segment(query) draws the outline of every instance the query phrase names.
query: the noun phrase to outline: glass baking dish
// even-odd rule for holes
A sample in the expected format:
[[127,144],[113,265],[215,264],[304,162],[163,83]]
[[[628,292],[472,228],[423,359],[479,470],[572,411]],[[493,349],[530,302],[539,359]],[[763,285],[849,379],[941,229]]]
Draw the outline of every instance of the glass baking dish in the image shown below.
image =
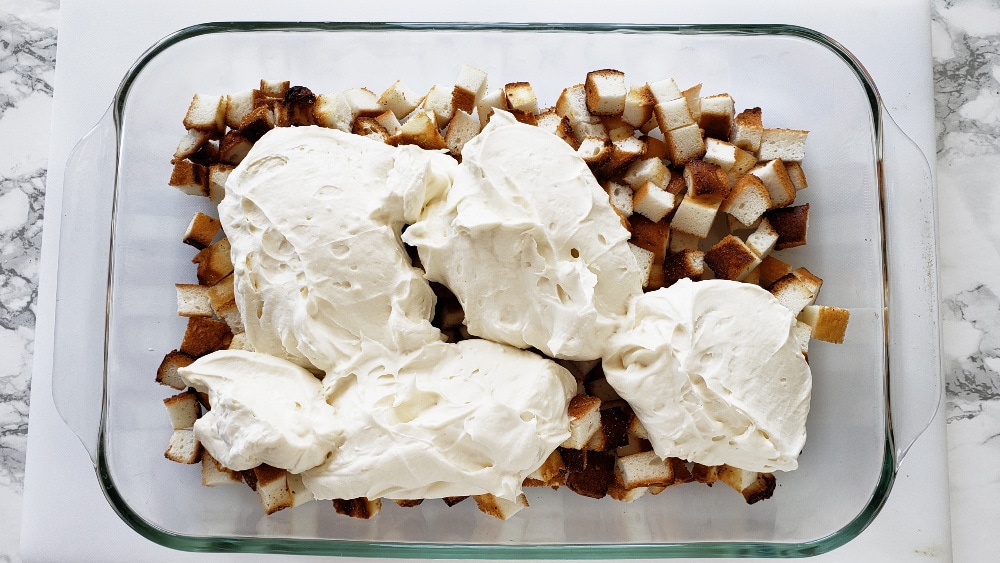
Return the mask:
[[[708,556],[784,557],[820,554],[853,539],[872,521],[887,498],[903,454],[929,423],[939,403],[940,382],[933,182],[924,156],[890,119],[868,74],[857,60],[833,39],[808,29],[784,25],[410,24],[340,23],[210,23],[179,30],[150,48],[125,76],[106,116],[76,147],[67,166],[60,247],[53,394],[61,415],[88,448],[109,503],[130,526],[156,543],[183,550],[269,552],[388,557],[606,559]],[[286,79],[321,93],[363,86],[379,92],[399,78],[418,91],[453,80],[462,62],[487,70],[492,81],[530,81],[543,104],[553,104],[562,88],[581,82],[590,69],[617,68],[632,82],[674,77],[682,88],[701,83],[705,94],[730,92],[739,109],[761,106],[766,125],[811,130],[804,167],[810,186],[797,200],[811,204],[808,246],[783,251],[783,258],[825,278],[820,303],[850,308],[851,320],[845,344],[811,343],[814,386],[807,441],[798,470],[780,474],[772,499],[751,506],[726,486],[682,485],[628,504],[538,488],[525,489],[532,507],[503,522],[479,513],[471,501],[449,508],[437,501],[406,510],[387,502],[375,520],[361,521],[337,515],[328,502],[314,502],[265,517],[255,494],[246,487],[201,487],[198,469],[163,459],[171,428],[160,401],[171,393],[152,380],[163,354],[178,345],[186,321],[176,315],[173,283],[195,282],[190,249],[179,241],[194,211],[211,211],[207,199],[189,197],[167,186],[171,155],[184,132],[181,121],[192,95],[238,92],[255,86],[261,78]]]

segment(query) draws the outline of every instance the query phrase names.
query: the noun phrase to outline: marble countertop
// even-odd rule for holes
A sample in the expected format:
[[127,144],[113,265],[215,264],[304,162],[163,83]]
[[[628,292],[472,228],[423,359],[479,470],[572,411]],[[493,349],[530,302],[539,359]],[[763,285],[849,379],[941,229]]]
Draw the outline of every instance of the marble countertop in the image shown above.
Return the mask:
[[[936,109],[939,254],[943,363],[945,385],[953,560],[983,562],[1000,554],[1000,537],[995,531],[1000,514],[1000,386],[1000,223],[992,219],[1000,209],[1000,180],[994,171],[1000,168],[1000,2],[996,0],[932,0],[932,28]],[[19,561],[18,544],[28,426],[28,409],[49,135],[59,9],[58,0],[0,0],[0,285],[0,562]]]

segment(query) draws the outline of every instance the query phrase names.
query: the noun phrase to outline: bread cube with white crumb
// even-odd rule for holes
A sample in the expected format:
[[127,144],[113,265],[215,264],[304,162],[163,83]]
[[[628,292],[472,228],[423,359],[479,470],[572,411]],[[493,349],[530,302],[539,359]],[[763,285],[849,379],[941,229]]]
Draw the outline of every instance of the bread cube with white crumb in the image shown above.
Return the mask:
[[562,139],[575,148],[578,144],[574,136],[568,119],[559,115],[553,110],[548,110],[539,114],[536,118],[536,122],[538,127],[551,133]]
[[663,265],[664,279],[663,286],[668,287],[680,279],[687,278],[694,280],[700,280],[704,273],[704,252],[697,250],[684,249],[668,255],[665,259]]
[[486,126],[494,109],[508,110],[503,87],[485,91],[481,97],[475,102],[481,129]]
[[698,250],[701,242],[702,238],[670,227],[670,233],[669,248],[670,252],[675,253],[685,250]]
[[634,211],[633,206],[633,191],[631,187],[617,182],[611,182],[607,184],[607,189],[612,206],[617,209],[620,213],[626,217],[632,215]]
[[476,104],[476,100],[480,98],[485,91],[487,86],[487,72],[467,64],[463,64],[455,83],[452,95],[452,105],[456,112],[462,111],[469,115],[474,109]]
[[312,108],[313,117],[317,125],[343,131],[350,132],[355,116],[352,108],[344,94],[339,92],[331,94],[319,94]]
[[700,117],[698,121],[699,125],[705,132],[705,136],[725,141],[729,140],[735,116],[735,106],[732,97],[728,94],[721,94],[712,96],[702,97],[700,101]]
[[735,159],[734,163],[727,173],[730,185],[735,185],[741,177],[754,168],[758,161],[754,153],[742,149],[738,147],[735,150]]
[[669,250],[672,231],[669,225],[663,221],[655,222],[640,216],[634,216],[631,222],[631,237],[630,242],[653,253],[655,263],[662,263]]
[[203,451],[201,455],[202,473],[202,485],[210,487],[239,484],[243,482],[243,480],[240,472],[231,470],[225,467],[220,463],[206,451]]
[[647,181],[634,191],[633,198],[633,211],[649,219],[654,222],[658,222],[674,209],[676,203],[674,195],[664,190],[651,181]]
[[416,110],[402,126],[399,136],[399,144],[414,144],[428,150],[447,149],[447,143],[438,129],[435,114],[425,108]]
[[634,256],[639,267],[640,277],[643,281],[643,288],[648,287],[650,283],[652,271],[654,267],[654,255],[651,251],[636,245],[630,242],[628,245]]
[[698,84],[682,91],[682,96],[686,99],[691,116],[695,123],[699,123],[701,112],[701,95],[702,85]]
[[705,154],[702,159],[706,161],[717,165],[728,173],[736,163],[737,153],[737,147],[731,143],[713,138],[705,138]]
[[696,124],[692,123],[685,126],[665,132],[664,136],[667,146],[667,155],[671,163],[677,166],[681,166],[692,160],[700,158],[705,152],[705,145],[701,129]]
[[801,163],[792,161],[784,161],[786,171],[797,192],[798,191],[808,188],[808,183],[803,169],[802,168]]
[[210,245],[221,228],[221,222],[217,219],[201,212],[196,212],[189,223],[182,240],[186,244],[190,245],[200,250]]
[[225,132],[226,102],[226,96],[195,94],[193,97],[183,121],[184,127],[188,129],[194,129],[207,132],[218,137]]
[[195,436],[193,429],[188,428],[184,429],[175,429],[172,434],[169,443],[168,448],[163,455],[168,459],[175,462],[185,464],[194,464],[199,462],[202,451],[202,446]]
[[213,313],[208,294],[208,287],[203,285],[193,284],[175,284],[177,307],[177,312],[179,316],[190,317],[212,317]]
[[732,129],[730,133],[729,141],[740,148],[753,153],[757,153],[761,144],[761,139],[763,132],[763,125],[761,108],[756,107],[739,112],[734,119]]
[[423,96],[405,85],[401,80],[397,80],[389,87],[377,98],[376,102],[380,105],[392,111],[396,118],[401,120],[414,111],[423,100]]
[[774,474],[755,472],[741,469],[722,464],[717,470],[718,479],[743,495],[747,503],[752,504],[770,498],[773,494],[776,484]]
[[774,248],[780,236],[767,219],[762,219],[756,230],[746,238],[746,244],[758,257],[763,258],[769,255]]
[[378,102],[378,96],[373,92],[366,88],[351,88],[342,92],[344,100],[350,109],[350,113],[352,117],[351,123],[359,117],[374,117],[389,109]]
[[175,389],[182,390],[187,388],[186,384],[178,373],[178,369],[189,366],[196,359],[189,355],[177,350],[173,350],[165,355],[158,368],[156,374],[156,381],[161,384]]
[[671,465],[651,451],[648,451],[620,457],[616,461],[616,472],[624,486],[628,488],[656,486],[668,486],[673,484],[673,473]]
[[769,191],[762,181],[755,175],[747,174],[740,178],[722,203],[720,209],[734,218],[742,225],[747,227],[755,223],[771,206],[771,200]]
[[515,501],[511,501],[501,498],[489,493],[478,495],[474,495],[474,499],[480,511],[488,515],[501,520],[507,520],[521,510],[529,506],[526,496],[523,494],[519,495]]
[[175,163],[168,184],[178,189],[184,193],[190,195],[209,196],[207,167],[194,163],[188,160],[182,160]]
[[582,159],[589,165],[598,165],[609,159],[611,155],[611,146],[606,140],[598,137],[586,137],[580,143],[577,152]]
[[570,401],[568,408],[568,413],[570,421],[570,435],[561,445],[566,448],[573,449],[582,449],[598,430],[601,422],[600,413],[601,402],[599,398],[585,395],[575,395]]
[[797,319],[809,326],[812,338],[826,342],[835,343],[843,343],[849,320],[849,310],[837,307],[814,305],[810,305],[803,308]]
[[651,119],[655,102],[647,84],[637,86],[631,86],[626,94],[623,109],[621,113],[622,120],[635,128],[639,128]]
[[388,142],[391,144],[394,137],[398,136],[401,130],[401,124],[399,120],[391,110],[387,110],[374,118],[373,118],[386,132],[389,136]]
[[654,114],[656,117],[659,128],[665,134],[670,131],[686,126],[695,124],[689,108],[686,98],[680,97],[673,100],[657,103],[654,107]]
[[714,245],[705,254],[705,262],[715,275],[716,278],[737,281],[741,281],[760,264],[760,258],[740,239],[730,234]]
[[262,79],[260,81],[260,92],[269,97],[278,98],[282,98],[290,86],[290,81],[286,80]]
[[645,158],[636,161],[631,164],[623,176],[623,180],[630,186],[635,188],[649,181],[660,187],[666,186],[671,176],[670,170],[666,166],[660,158]]
[[749,173],[759,178],[768,190],[773,208],[790,206],[795,201],[796,190],[785,168],[782,160],[778,158],[752,168]]
[[585,84],[586,101],[589,112],[594,115],[622,115],[625,107],[625,102],[628,91],[625,82],[624,73],[618,70],[610,69],[605,69],[588,72],[586,77]]
[[174,164],[195,154],[211,139],[211,133],[190,128],[180,140],[170,163]]
[[234,167],[228,164],[221,163],[217,164],[213,164],[208,167],[209,185],[209,198],[213,203],[217,204],[221,202],[225,195],[225,184]]
[[256,491],[266,514],[270,514],[292,506],[294,499],[288,486],[287,477],[287,472],[283,469],[263,464],[252,469],[256,480]]
[[388,143],[390,136],[389,132],[373,117],[359,117],[353,122],[351,132],[356,135],[368,138],[380,143]]
[[449,125],[444,138],[450,153],[456,156],[460,155],[464,145],[480,132],[480,127],[478,121],[465,111],[460,109],[456,112]]
[[642,157],[645,151],[645,142],[637,137],[633,136],[633,130],[627,126],[623,126],[612,130],[608,132],[612,152],[608,162],[604,166],[604,172],[615,172],[627,166],[638,159]]
[[758,153],[758,158],[763,161],[777,159],[790,162],[801,162],[805,155],[805,147],[808,131],[776,128],[763,128]]
[[163,400],[165,406],[173,429],[175,430],[191,428],[200,416],[201,412],[196,393],[189,390],[183,392],[169,397]]
[[799,268],[775,281],[768,289],[776,299],[796,316],[807,306],[812,305],[816,300],[823,281],[804,268]]
[[504,95],[506,102],[508,108],[534,114],[539,113],[538,100],[530,83],[526,82],[507,83],[503,88]]
[[682,93],[675,82],[672,78],[668,78],[655,82],[647,83],[650,92],[656,104],[662,104],[682,97]]

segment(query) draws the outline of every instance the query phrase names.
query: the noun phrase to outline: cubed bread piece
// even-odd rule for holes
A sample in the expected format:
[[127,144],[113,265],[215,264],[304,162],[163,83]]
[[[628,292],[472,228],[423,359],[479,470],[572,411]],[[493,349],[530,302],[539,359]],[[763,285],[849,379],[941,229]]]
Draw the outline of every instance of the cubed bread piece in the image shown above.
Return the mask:
[[673,476],[672,467],[652,451],[648,451],[617,458],[616,463],[616,471],[623,485],[627,488],[657,486],[669,486],[673,484]]
[[353,499],[337,499],[333,500],[333,505],[337,513],[355,518],[364,519],[370,519],[380,512],[382,503],[381,499],[370,500],[363,497]]
[[647,84],[651,94],[656,104],[662,104],[682,97],[682,94],[673,78],[668,78],[663,80]]
[[739,179],[752,169],[758,163],[755,154],[737,147],[735,150],[735,160],[733,165],[728,172],[729,181],[730,185],[735,185]]
[[600,165],[609,159],[611,155],[611,144],[604,139],[597,137],[585,137],[580,143],[577,152],[581,158],[591,166]]
[[530,473],[528,477],[541,485],[548,486],[558,486],[564,484],[564,473],[566,468],[558,449],[552,452],[546,459],[539,468]]
[[761,114],[761,108],[755,107],[741,112],[734,118],[733,125],[729,140],[738,147],[745,150],[756,154],[760,147],[763,130],[763,126]]
[[725,216],[728,229],[730,233],[736,233],[740,231],[750,231],[754,230],[759,226],[761,219],[759,218],[751,224],[744,224],[740,221],[731,215],[727,214]]
[[462,111],[468,114],[472,113],[475,107],[477,99],[485,92],[487,85],[487,72],[467,64],[463,64],[455,83],[452,94],[452,105],[456,111]]
[[792,268],[790,264],[777,258],[772,255],[768,255],[762,259],[761,264],[758,269],[760,273],[760,285],[765,288],[770,287],[775,281],[792,272]]
[[776,484],[774,474],[754,472],[732,467],[727,465],[722,465],[717,469],[718,479],[742,494],[749,505],[772,497]]
[[222,238],[197,253],[191,261],[197,265],[197,275],[200,285],[213,285],[233,271],[230,253],[231,248],[228,239]]
[[286,80],[260,79],[260,90],[265,96],[276,98],[282,98],[290,86],[290,81]]
[[783,159],[784,164],[789,177],[797,192],[798,191],[808,188],[808,183],[800,162],[786,161]]
[[346,132],[350,132],[355,118],[344,94],[339,92],[332,94],[319,94],[312,110],[315,123],[323,127],[337,129]]
[[461,151],[465,144],[479,133],[480,129],[478,121],[465,111],[461,110],[457,110],[448,127],[447,133],[444,138],[450,153],[457,156],[461,154]]
[[695,123],[699,123],[701,112],[701,93],[702,85],[698,84],[682,91],[682,95],[687,101],[689,110]]
[[736,155],[737,147],[730,143],[713,138],[706,137],[705,142],[706,153],[701,160],[717,165],[728,174],[728,173],[736,163]]
[[759,178],[768,190],[773,208],[786,207],[795,202],[796,190],[789,176],[781,159],[774,159],[753,168],[749,173]]
[[589,112],[594,115],[620,115],[624,112],[626,96],[628,92],[625,84],[624,73],[613,69],[602,69],[587,73],[585,84],[586,101]]
[[268,106],[260,106],[255,108],[245,115],[241,121],[239,128],[240,134],[253,144],[265,134],[278,125],[273,112]]
[[604,164],[603,171],[606,173],[614,173],[624,168],[643,156],[645,149],[645,142],[642,140],[633,136],[631,128],[627,126],[608,131],[612,151],[608,161]]
[[435,114],[425,109],[417,109],[402,126],[399,137],[399,144],[414,144],[428,150],[434,150],[447,148],[447,143],[438,129]]
[[627,429],[627,433],[640,439],[647,440],[650,438],[647,430],[637,416],[634,413],[630,418]]
[[705,136],[728,142],[734,121],[735,107],[732,97],[728,94],[701,97],[699,126],[704,130]]
[[674,209],[676,203],[674,195],[664,190],[652,182],[647,181],[634,191],[633,198],[633,208],[634,212],[639,214],[654,222],[658,222]]
[[571,124],[578,121],[592,122],[594,119],[587,108],[586,93],[584,84],[578,84],[564,89],[557,100],[555,108],[556,113],[569,119]]
[[580,495],[595,498],[602,498],[606,495],[611,484],[614,480],[615,456],[612,452],[594,451],[588,451],[585,455],[585,463],[581,471],[571,471],[566,475],[567,486],[573,491]]
[[712,270],[717,278],[738,281],[742,281],[748,273],[760,264],[760,259],[743,241],[732,235],[728,235],[705,252],[704,261]]
[[623,180],[630,186],[635,189],[648,181],[660,187],[665,187],[671,176],[670,170],[666,167],[661,159],[653,157],[637,160],[630,165],[623,176]]
[[508,111],[515,119],[517,121],[528,125],[537,126],[537,119],[533,113],[516,109],[510,109],[506,111]]
[[535,114],[539,113],[538,101],[536,96],[530,83],[526,82],[507,83],[503,88],[506,104],[508,108],[518,110]]
[[508,109],[503,88],[497,88],[492,90],[487,90],[476,103],[476,107],[481,129],[486,126],[494,109],[499,109],[504,110]]
[[792,336],[799,345],[800,351],[808,364],[808,352],[810,341],[812,337],[812,327],[802,321],[797,319],[791,330]]
[[358,117],[352,125],[352,133],[356,135],[366,137],[380,143],[387,143],[390,137],[389,133],[374,117]]
[[401,507],[406,508],[410,508],[418,506],[422,503],[424,499],[392,499],[394,503]]
[[237,350],[254,351],[253,347],[250,343],[244,331],[240,333],[234,333],[228,349],[231,350]]
[[559,115],[553,110],[548,110],[539,114],[536,118],[537,126],[542,129],[554,134],[576,148],[577,143],[568,119]]
[[[220,143],[219,152],[220,150],[219,158],[221,162],[233,166],[238,165],[246,156],[254,144],[248,139],[238,130],[229,130]],[[210,191],[209,196],[213,196]]]
[[170,421],[174,430],[192,428],[201,413],[200,407],[196,393],[187,390],[181,393],[173,395],[163,400],[163,402],[167,410]]
[[196,154],[210,140],[211,136],[209,132],[193,129],[189,129],[180,140],[170,163],[174,164],[189,157]]
[[466,495],[464,496],[460,496],[442,497],[442,501],[448,506],[450,507],[454,506],[468,498],[470,498]]
[[314,494],[304,485],[301,474],[294,474],[286,472],[285,478],[288,489],[292,497],[292,502],[291,507],[296,507],[316,499]]
[[629,186],[615,182],[609,182],[607,188],[611,204],[622,214],[627,217],[633,215],[633,190]]
[[287,111],[287,124],[291,126],[304,126],[313,125],[315,122],[312,109],[318,98],[308,87],[296,85],[287,89],[284,94],[284,106]]
[[668,158],[668,145],[664,140],[654,136],[644,135],[640,138],[646,143],[646,151],[644,155],[645,158],[656,158],[663,159]]
[[[425,112],[434,115],[434,120],[437,127],[443,128],[450,122],[456,110],[452,104],[452,87],[445,86],[440,84],[435,84],[427,93],[421,105]],[[416,114],[410,118],[411,121]],[[404,123],[404,130],[407,128]]]
[[175,284],[177,305],[177,312],[179,316],[190,317],[212,317],[213,313],[208,294],[208,287],[196,284]]
[[621,115],[623,121],[636,128],[640,127],[651,118],[653,111],[654,100],[647,84],[630,87],[625,97],[625,101]]
[[684,232],[702,239],[707,237],[717,214],[721,201],[706,200],[685,196],[680,201],[670,223],[672,229]]
[[602,123],[594,117],[594,121],[578,120],[574,120],[570,119],[570,125],[576,140],[581,143],[587,138],[592,138],[599,139],[606,142],[610,145],[608,132]]
[[681,166],[692,160],[697,159],[704,155],[705,147],[701,130],[697,125],[693,123],[689,125],[665,132],[664,135],[667,146],[667,155],[672,164],[676,166]]
[[217,350],[228,349],[232,337],[232,333],[229,327],[225,322],[203,317],[190,317],[180,346],[180,351],[188,355],[196,358]]
[[759,266],[753,269],[743,278],[743,282],[755,285],[759,285],[760,277]]
[[165,355],[158,368],[156,374],[156,381],[161,384],[180,390],[186,389],[187,385],[180,376],[177,371],[179,368],[186,367],[194,362],[195,358],[178,350],[173,350]]
[[615,453],[619,458],[625,456],[653,450],[648,440],[636,436],[631,430],[632,423],[630,418],[629,426],[629,430],[626,435],[626,440],[624,444],[615,449]]
[[226,107],[224,119],[225,125],[234,129],[238,128],[244,116],[253,109],[253,90],[247,90],[242,92],[237,93],[226,96]]
[[576,395],[570,401],[568,408],[568,413],[570,421],[570,436],[562,443],[562,447],[573,449],[582,449],[599,428],[601,420],[600,409],[600,399],[591,396],[581,395]]
[[402,126],[399,120],[391,110],[387,110],[373,119],[383,127],[389,136],[389,143],[392,144],[393,137],[398,136],[401,131]]
[[828,306],[810,305],[803,308],[797,318],[811,327],[811,337],[819,340],[832,343],[843,343],[849,319],[849,310],[841,308]]
[[664,275],[663,287],[668,287],[677,281],[684,278],[688,278],[696,281],[700,279],[704,273],[704,253],[698,250],[691,250],[686,249],[670,254],[665,258],[663,267]]
[[264,464],[262,464],[252,470],[256,478],[256,491],[266,514],[270,514],[292,506],[294,499],[288,486],[287,473],[284,469],[277,468]]
[[750,174],[744,174],[732,188],[729,194],[720,206],[720,210],[734,217],[744,227],[754,224],[771,206],[770,194],[766,186],[757,176]]
[[207,167],[194,163],[188,160],[182,160],[175,163],[168,184],[189,195],[209,196]]
[[212,309],[217,317],[225,322],[230,328],[234,334],[242,333],[245,329],[242,318],[236,303],[234,291],[234,283],[233,276],[229,275],[224,278],[212,286],[208,288],[208,296]]
[[168,459],[175,462],[185,464],[194,464],[199,462],[202,450],[202,446],[195,436],[192,428],[174,430],[169,441],[168,448],[163,455]]
[[202,471],[202,485],[210,487],[226,485],[241,484],[243,480],[240,472],[227,469],[206,451],[202,451],[201,457]]
[[669,251],[675,253],[684,250],[698,250],[702,239],[694,235],[671,228],[670,230]]
[[221,227],[221,222],[217,219],[201,212],[196,212],[189,224],[185,232],[183,242],[192,246],[200,250],[210,245]]
[[708,466],[697,463],[694,463],[691,470],[693,480],[700,483],[711,485],[718,481],[718,466]]
[[703,202],[722,202],[728,196],[730,191],[725,171],[717,165],[701,160],[692,160],[685,165],[683,173],[686,190],[685,197],[693,198]]
[[756,230],[746,238],[746,244],[758,257],[763,258],[770,254],[778,240],[779,236],[776,230],[774,230],[767,219],[762,219]]
[[506,520],[521,510],[528,507],[528,502],[525,494],[520,494],[515,501],[506,500],[489,493],[478,495],[473,497],[480,511],[488,515],[501,520]]
[[680,97],[676,99],[660,103],[657,103],[654,107],[654,114],[657,120],[660,130],[665,134],[669,131],[693,124],[694,122],[689,109],[686,98]]
[[183,121],[185,129],[194,129],[207,132],[218,137],[222,135],[225,130],[226,100],[225,96],[195,94],[193,97]]
[[626,488],[617,478],[613,480],[608,489],[607,495],[618,501],[629,503],[633,502],[647,493],[651,491],[651,487],[640,487]]
[[802,268],[800,268],[775,281],[768,289],[776,299],[796,316],[806,307],[813,304],[819,292],[823,280],[821,280]]
[[669,224],[663,221],[655,222],[641,216],[635,216],[631,222],[631,235],[630,242],[653,253],[655,263],[662,263],[670,246],[671,234],[671,229]]
[[789,162],[800,162],[804,159],[806,141],[809,131],[800,130],[773,128],[764,128],[762,132],[758,158],[763,161],[777,159]]
[[230,174],[234,168],[231,164],[213,164],[208,167],[209,191],[209,199],[216,204],[220,203],[224,197],[225,193],[225,184]]
[[653,130],[658,129],[658,123],[654,112],[648,121],[638,128],[640,132],[646,135],[650,134]]
[[423,98],[420,94],[406,86],[401,80],[397,80],[378,97],[376,101],[379,105],[387,108],[400,120],[412,113],[421,102]]
[[786,207],[770,210],[764,214],[772,226],[779,234],[779,238],[775,246],[775,250],[780,250],[805,245],[807,241],[809,203],[798,206]]
[[366,88],[352,88],[342,91],[344,100],[350,109],[351,123],[359,117],[376,117],[385,111],[390,108],[379,103],[377,94]]

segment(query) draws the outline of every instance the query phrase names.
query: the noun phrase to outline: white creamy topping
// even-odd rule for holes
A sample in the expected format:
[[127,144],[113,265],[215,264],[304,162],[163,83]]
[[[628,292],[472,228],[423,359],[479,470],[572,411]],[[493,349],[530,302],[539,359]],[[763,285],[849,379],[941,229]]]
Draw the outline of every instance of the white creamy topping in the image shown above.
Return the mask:
[[346,442],[321,465],[302,474],[304,484],[318,498],[371,498],[416,499],[489,493],[515,501],[525,477],[540,466],[552,451],[569,436],[567,406],[576,389],[575,379],[557,363],[532,353],[477,338],[453,344],[435,342],[406,357],[384,358],[382,364],[372,364],[364,373],[338,377],[331,374],[324,381],[328,398],[346,425]]
[[482,132],[465,145],[457,175],[444,200],[430,204],[422,219],[407,229],[402,239],[417,247],[428,279],[448,285],[463,305],[470,334],[522,348],[533,346],[552,357],[578,360],[599,358],[619,319],[626,313],[628,300],[641,293],[642,282],[635,259],[627,244],[629,235],[587,165],[565,141],[537,127],[518,123],[508,112],[496,111]]
[[250,469],[263,463],[298,473],[317,465],[343,442],[344,423],[337,419],[335,409],[325,402],[321,382],[308,371],[294,364],[268,355],[244,351],[231,350],[214,352],[199,359],[189,366],[178,370],[185,383],[207,393],[212,407],[194,425],[195,435],[209,453],[227,468],[234,470]]
[[636,299],[621,330],[611,339],[610,354],[602,363],[607,380],[632,407],[648,432],[655,451],[661,458],[676,457],[707,465],[726,464],[746,470],[766,472],[796,469],[798,455],[805,441],[811,386],[810,370],[791,331],[796,319],[766,290],[750,284],[720,280],[695,282],[685,279],[667,288],[648,293]]
[[417,220],[426,202],[446,190],[457,165],[452,157],[411,146],[393,147],[359,136],[320,127],[274,128],[260,139],[227,180],[225,197],[219,206],[220,219],[231,244],[236,298],[253,349],[327,372],[349,366],[367,356],[410,352],[440,339],[440,332],[430,325],[435,298],[421,271],[412,267],[399,239],[403,224]]

